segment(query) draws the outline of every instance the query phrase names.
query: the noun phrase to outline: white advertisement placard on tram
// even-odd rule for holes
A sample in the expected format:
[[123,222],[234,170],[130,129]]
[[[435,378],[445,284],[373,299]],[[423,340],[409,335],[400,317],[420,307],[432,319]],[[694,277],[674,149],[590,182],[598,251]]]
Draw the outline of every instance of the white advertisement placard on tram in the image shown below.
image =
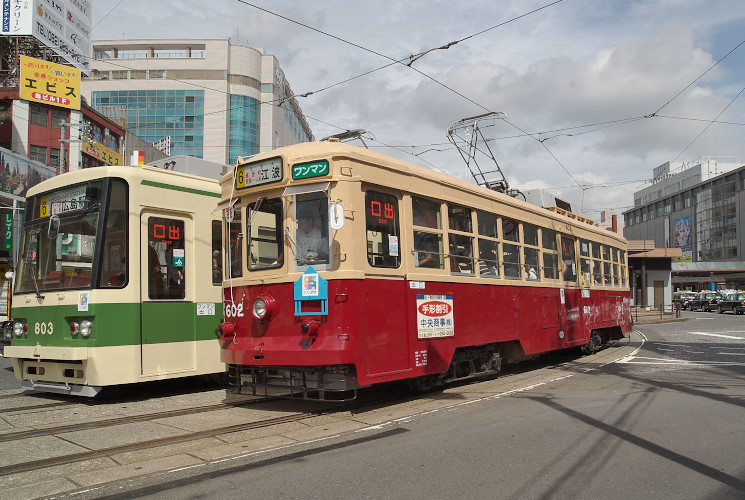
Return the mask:
[[453,295],[430,295],[418,294],[416,303],[417,305],[417,322],[418,338],[422,339],[431,338],[451,337],[454,336]]

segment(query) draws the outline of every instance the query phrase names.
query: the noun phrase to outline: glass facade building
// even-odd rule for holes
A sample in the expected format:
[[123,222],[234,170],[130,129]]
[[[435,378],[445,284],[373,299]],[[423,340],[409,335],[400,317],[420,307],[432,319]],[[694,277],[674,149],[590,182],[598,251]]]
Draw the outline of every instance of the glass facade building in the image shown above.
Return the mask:
[[192,90],[121,90],[117,91],[94,91],[92,95],[94,107],[100,109],[108,107],[117,107],[127,110],[125,115],[128,130],[145,140],[152,143],[167,137],[171,137],[171,155],[187,155],[199,158],[204,158],[204,91]]
[[700,167],[711,160],[705,160],[690,167],[671,172],[655,179],[650,185],[635,193],[635,207],[623,213],[625,218],[624,236],[630,240],[653,240],[655,248],[680,248],[681,256],[672,262],[672,277],[674,288],[691,290],[714,289],[745,289],[745,228],[741,229],[743,217],[739,215],[745,208],[745,166],[735,161],[721,162],[716,170],[707,171]]
[[249,96],[237,95],[230,95],[230,104],[229,163],[236,164],[238,156],[256,155],[259,151],[259,138],[260,110],[259,101]]

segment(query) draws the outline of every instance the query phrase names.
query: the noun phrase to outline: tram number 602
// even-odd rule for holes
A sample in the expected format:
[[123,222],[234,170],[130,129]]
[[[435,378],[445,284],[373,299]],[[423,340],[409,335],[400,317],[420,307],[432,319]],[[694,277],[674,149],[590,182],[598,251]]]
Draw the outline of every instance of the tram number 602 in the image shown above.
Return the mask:
[[43,323],[36,322],[34,327],[35,335],[53,335],[53,323],[51,322],[46,323],[42,322]]
[[226,317],[243,317],[244,315],[243,309],[244,309],[243,303],[236,304],[232,303],[226,303],[224,308]]

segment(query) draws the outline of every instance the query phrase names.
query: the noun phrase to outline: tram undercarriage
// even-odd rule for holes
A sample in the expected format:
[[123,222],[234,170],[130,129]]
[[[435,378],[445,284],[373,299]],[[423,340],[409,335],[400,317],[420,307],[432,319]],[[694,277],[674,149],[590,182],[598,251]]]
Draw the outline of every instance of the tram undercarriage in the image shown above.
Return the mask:
[[[267,397],[338,401],[348,401],[356,398],[358,389],[366,387],[358,383],[355,367],[350,365],[300,367],[296,366],[271,367],[229,365],[230,384],[237,393]],[[457,349],[448,370],[442,373],[424,375],[404,380],[408,387],[418,393],[428,392],[449,383],[475,378],[484,378],[499,374],[503,365],[537,358],[541,355],[527,355],[518,341]],[[595,353],[607,346],[610,342],[620,339],[623,335],[619,328],[607,328],[592,331],[589,343],[580,347],[580,351],[586,355]]]

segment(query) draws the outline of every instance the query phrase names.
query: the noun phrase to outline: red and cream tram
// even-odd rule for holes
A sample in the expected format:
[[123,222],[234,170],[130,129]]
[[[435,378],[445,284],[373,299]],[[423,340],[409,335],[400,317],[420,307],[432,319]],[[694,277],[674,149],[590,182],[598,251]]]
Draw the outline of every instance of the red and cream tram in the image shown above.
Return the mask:
[[626,240],[617,234],[593,226],[591,221],[559,209],[548,210],[443,174],[364,149],[336,142],[315,142],[286,147],[255,156],[221,179],[225,232],[224,322],[220,325],[222,361],[228,364],[237,391],[258,394],[289,393],[306,398],[345,399],[354,395],[357,388],[383,382],[407,379],[421,389],[463,378],[498,372],[501,365],[559,349],[580,348],[589,353],[627,334],[631,329]]

